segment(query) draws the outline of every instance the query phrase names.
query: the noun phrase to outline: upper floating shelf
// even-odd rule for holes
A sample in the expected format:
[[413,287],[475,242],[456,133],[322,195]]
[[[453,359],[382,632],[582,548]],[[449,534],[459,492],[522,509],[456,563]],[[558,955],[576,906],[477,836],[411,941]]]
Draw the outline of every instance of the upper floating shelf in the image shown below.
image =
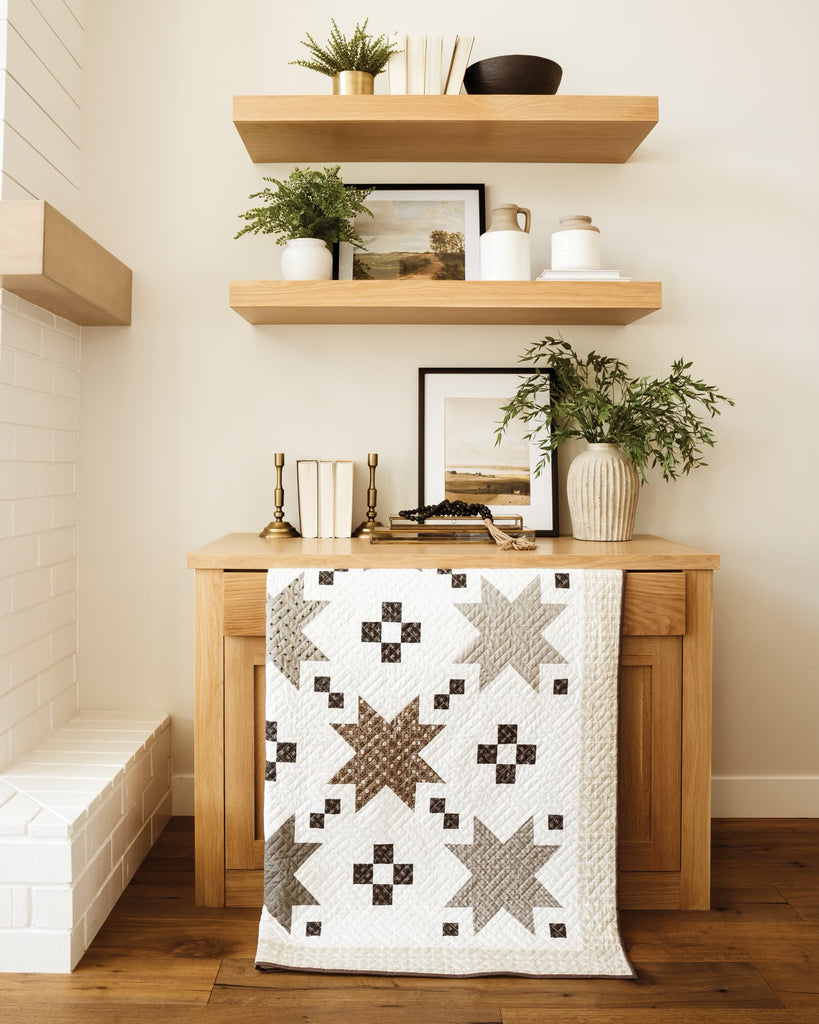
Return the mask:
[[405,281],[233,281],[230,288],[230,307],[251,324],[362,324],[571,325],[625,325],[661,308],[661,285],[657,282],[541,282]]
[[34,304],[82,326],[122,326],[131,324],[132,273],[129,268],[46,202],[40,200],[0,201],[0,286]]
[[658,122],[658,97],[474,95],[444,96],[326,96],[234,96],[233,121],[254,163],[338,162],[345,161],[432,162],[523,162],[624,163]]

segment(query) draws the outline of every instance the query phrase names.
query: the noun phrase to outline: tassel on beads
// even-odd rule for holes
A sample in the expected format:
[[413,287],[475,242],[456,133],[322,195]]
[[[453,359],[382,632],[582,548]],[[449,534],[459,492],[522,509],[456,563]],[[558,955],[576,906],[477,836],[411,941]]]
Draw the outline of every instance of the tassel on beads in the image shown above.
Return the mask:
[[496,527],[491,519],[485,518],[483,521],[490,535],[498,546],[503,550],[536,550],[537,544],[525,537],[512,538],[497,527]]

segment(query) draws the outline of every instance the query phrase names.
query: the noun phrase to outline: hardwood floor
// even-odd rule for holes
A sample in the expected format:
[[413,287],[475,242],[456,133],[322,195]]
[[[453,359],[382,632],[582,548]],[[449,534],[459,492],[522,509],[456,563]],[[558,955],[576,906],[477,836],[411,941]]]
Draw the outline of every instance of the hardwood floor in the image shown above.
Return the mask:
[[533,980],[522,978],[440,979],[255,972],[253,962],[259,913],[255,910],[213,910],[193,906],[192,819],[173,819],[72,976],[0,974],[0,1021],[7,1024],[223,1024],[521,1024],[819,1024],[819,819],[732,819],[713,822],[713,910],[706,912],[623,911],[622,932],[639,979],[618,981]]

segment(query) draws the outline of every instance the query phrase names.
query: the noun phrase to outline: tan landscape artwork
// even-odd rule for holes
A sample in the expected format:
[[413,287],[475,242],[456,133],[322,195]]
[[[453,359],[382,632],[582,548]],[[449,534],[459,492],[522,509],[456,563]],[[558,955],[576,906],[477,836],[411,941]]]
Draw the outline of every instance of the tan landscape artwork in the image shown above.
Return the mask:
[[445,499],[490,505],[530,505],[530,443],[524,436],[524,425],[514,419],[500,446],[494,446],[494,430],[501,418],[500,407],[504,402],[504,398],[473,397],[463,398],[449,397],[444,400],[445,436]]
[[465,280],[465,203],[460,200],[384,200],[374,199],[367,202],[374,215],[372,219],[366,216],[356,218],[355,225],[367,248],[353,251],[353,280],[387,280],[402,279]]

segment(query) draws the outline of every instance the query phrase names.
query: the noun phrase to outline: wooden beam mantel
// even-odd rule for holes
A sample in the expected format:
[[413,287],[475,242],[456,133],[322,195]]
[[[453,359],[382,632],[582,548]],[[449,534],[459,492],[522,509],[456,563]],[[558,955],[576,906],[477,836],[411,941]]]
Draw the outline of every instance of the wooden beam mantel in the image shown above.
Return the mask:
[[42,200],[0,201],[0,286],[30,302],[82,326],[122,326],[131,324],[132,271],[48,203]]

